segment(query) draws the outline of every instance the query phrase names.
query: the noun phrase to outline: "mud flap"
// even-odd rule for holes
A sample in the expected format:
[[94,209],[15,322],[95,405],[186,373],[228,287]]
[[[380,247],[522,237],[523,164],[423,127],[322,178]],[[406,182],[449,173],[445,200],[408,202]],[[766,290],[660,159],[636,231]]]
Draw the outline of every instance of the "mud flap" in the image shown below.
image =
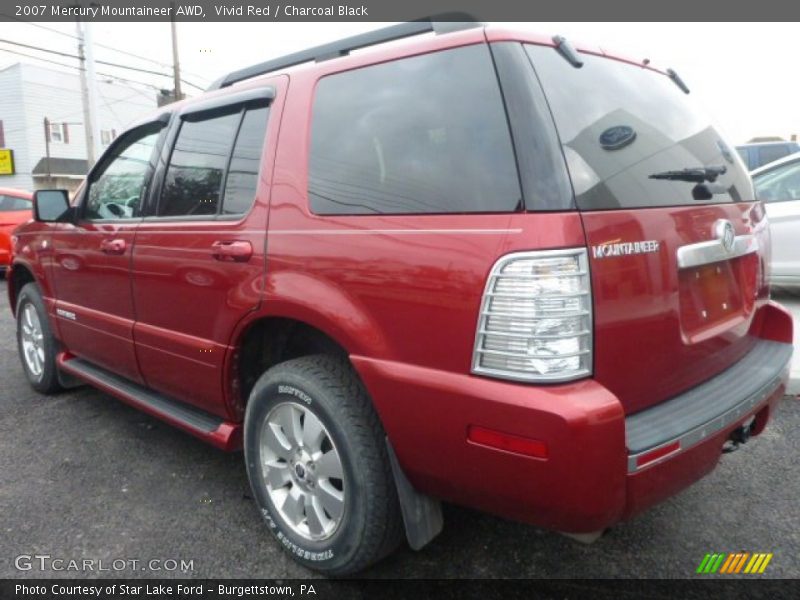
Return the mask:
[[440,501],[436,499],[418,492],[408,480],[400,466],[390,441],[386,437],[386,445],[399,498],[408,544],[414,550],[418,550],[425,546],[443,530],[443,518]]
[[87,385],[85,382],[70,374],[65,372],[60,369],[57,369],[57,378],[60,385],[66,390],[72,389],[80,387]]

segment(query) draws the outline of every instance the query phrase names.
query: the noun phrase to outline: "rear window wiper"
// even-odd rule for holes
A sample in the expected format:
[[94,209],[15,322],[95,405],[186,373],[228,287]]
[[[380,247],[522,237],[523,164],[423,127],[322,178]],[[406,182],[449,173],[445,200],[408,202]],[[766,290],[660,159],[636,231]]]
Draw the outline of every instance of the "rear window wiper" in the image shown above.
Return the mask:
[[701,168],[687,168],[680,170],[665,171],[649,175],[649,178],[654,179],[692,182],[696,183],[711,182],[715,182],[717,177],[727,172],[726,166],[712,166]]

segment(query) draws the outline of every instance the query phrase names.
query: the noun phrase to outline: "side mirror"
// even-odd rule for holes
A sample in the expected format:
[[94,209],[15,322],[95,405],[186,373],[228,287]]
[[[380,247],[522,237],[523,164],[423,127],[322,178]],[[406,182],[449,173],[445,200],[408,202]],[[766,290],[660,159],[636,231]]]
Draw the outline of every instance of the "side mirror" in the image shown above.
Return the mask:
[[71,209],[67,190],[42,190],[34,192],[34,198],[33,203],[35,220],[42,222],[53,222],[62,221],[67,216]]

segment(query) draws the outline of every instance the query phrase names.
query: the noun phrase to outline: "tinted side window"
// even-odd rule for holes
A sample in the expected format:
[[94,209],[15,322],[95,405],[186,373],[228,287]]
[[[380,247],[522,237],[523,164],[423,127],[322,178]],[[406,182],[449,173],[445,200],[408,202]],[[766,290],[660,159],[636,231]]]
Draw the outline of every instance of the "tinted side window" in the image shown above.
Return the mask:
[[32,210],[32,205],[29,201],[19,198],[8,196],[0,195],[0,212],[6,212],[28,210]]
[[380,214],[510,212],[520,206],[521,192],[506,115],[488,48],[480,45],[428,54],[332,75],[319,81],[313,109],[309,178],[309,197],[312,211],[319,214]]
[[255,197],[262,151],[268,115],[268,107],[263,107],[249,110],[245,114],[234,147],[226,180],[222,210],[222,214],[243,214],[248,211]]
[[787,144],[777,144],[771,145],[761,146],[757,148],[759,155],[758,162],[759,166],[768,164],[790,154],[794,150]]
[[153,126],[144,130],[141,135],[132,137],[130,141],[117,146],[112,152],[109,162],[98,172],[93,174],[89,188],[85,208],[85,217],[92,220],[133,218],[138,215],[142,198],[147,185],[151,168],[151,159],[161,126]]
[[238,106],[226,108],[224,112],[201,116],[191,115],[183,120],[171,156],[165,177],[158,209],[159,216],[196,216],[225,214],[230,215],[245,214],[254,201],[269,109],[265,106],[253,106],[246,108]]
[[185,120],[182,124],[173,150],[165,177],[158,209],[158,215],[169,216],[215,215],[218,211],[218,207],[224,174],[233,141],[237,131],[242,114],[238,111],[202,120]]

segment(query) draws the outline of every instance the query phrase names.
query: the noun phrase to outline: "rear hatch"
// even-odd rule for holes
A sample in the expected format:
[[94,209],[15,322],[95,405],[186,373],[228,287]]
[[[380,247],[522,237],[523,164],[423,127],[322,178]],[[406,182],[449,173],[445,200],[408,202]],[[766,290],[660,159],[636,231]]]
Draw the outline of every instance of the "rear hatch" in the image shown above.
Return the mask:
[[755,342],[749,333],[758,301],[769,293],[764,284],[763,265],[767,232],[761,204],[755,203],[752,185],[741,160],[676,82],[663,73],[604,56],[582,54],[583,68],[575,68],[551,47],[525,46],[546,94],[558,130],[585,231],[589,251],[594,313],[594,377],[619,397],[627,413],[635,413],[686,390],[731,366],[745,355]]

